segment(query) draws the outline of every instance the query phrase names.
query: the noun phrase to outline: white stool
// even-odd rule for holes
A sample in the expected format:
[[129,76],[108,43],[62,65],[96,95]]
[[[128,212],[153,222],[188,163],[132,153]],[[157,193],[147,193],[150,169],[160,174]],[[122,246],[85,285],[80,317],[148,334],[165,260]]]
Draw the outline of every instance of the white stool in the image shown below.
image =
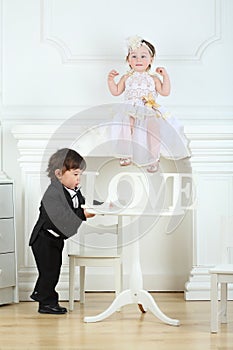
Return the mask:
[[74,305],[74,300],[75,278],[75,267],[79,265],[80,271],[80,303],[83,304],[85,303],[85,273],[86,267],[113,267],[115,271],[115,294],[117,295],[121,292],[122,288],[122,268],[121,259],[120,255],[93,255],[95,254],[83,255],[69,254],[69,309],[73,311]]
[[[211,277],[211,288],[210,292],[211,302],[211,333],[218,333],[218,317],[220,314],[220,323],[227,323],[227,301],[228,283],[233,283],[233,237],[232,233],[233,221],[233,216],[222,216],[220,223],[221,243],[220,247],[219,247],[221,255],[221,264],[218,264],[214,267],[209,270]],[[220,283],[220,313],[218,307],[218,286]]]
[[[218,333],[218,317],[220,313],[220,319],[221,323],[227,323],[227,283],[233,283],[233,264],[226,264],[224,265],[218,265],[208,271],[211,275],[211,289],[210,293],[211,301],[211,333]],[[221,286],[220,291],[220,303],[221,307],[220,312],[218,310],[218,283]]]
[[[68,250],[69,264],[69,309],[73,311],[74,305],[75,275],[75,267],[79,266],[80,273],[79,277],[80,283],[80,303],[85,303],[85,277],[86,267],[113,267],[115,278],[115,292],[117,296],[122,291],[122,281],[123,277],[121,256],[122,248],[122,221],[115,216],[109,216],[108,218],[102,217],[96,217],[92,219],[89,226],[88,223],[83,223],[79,231],[79,238],[80,244],[70,242],[71,244]],[[95,235],[97,242],[105,240],[109,235],[112,236],[115,242],[114,244],[115,248],[105,249],[96,247],[96,249],[92,250],[88,249],[87,237],[88,235],[90,240]]]

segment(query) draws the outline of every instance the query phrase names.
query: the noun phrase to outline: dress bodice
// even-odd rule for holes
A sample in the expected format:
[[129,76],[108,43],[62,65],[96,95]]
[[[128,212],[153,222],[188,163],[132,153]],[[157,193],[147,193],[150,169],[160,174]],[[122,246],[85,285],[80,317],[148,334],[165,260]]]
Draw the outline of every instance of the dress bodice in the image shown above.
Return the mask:
[[146,72],[141,73],[137,72],[134,72],[133,74],[128,77],[125,83],[125,95],[124,93],[125,102],[131,104],[141,105],[143,104],[142,99],[142,97],[148,96],[150,93],[153,98],[155,101],[157,97],[157,93],[155,88],[155,84],[154,80],[150,74]]

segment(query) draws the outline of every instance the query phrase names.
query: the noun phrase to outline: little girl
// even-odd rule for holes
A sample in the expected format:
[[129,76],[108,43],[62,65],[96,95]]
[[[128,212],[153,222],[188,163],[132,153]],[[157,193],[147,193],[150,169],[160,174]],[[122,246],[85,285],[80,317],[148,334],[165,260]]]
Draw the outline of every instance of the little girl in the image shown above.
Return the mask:
[[124,105],[120,107],[113,120],[112,137],[114,144],[114,151],[120,160],[120,165],[125,166],[130,165],[132,161],[141,166],[147,166],[147,172],[155,172],[158,170],[160,155],[170,159],[181,159],[191,156],[187,145],[188,142],[184,134],[183,129],[175,118],[156,102],[158,95],[168,96],[170,92],[170,82],[168,74],[165,68],[159,66],[155,72],[162,76],[162,81],[157,75],[149,73],[155,54],[155,49],[152,44],[138,36],[128,38],[128,53],[126,59],[130,67],[131,71],[121,77],[117,84],[113,79],[120,74],[115,70],[111,70],[108,76],[108,87],[113,96],[118,96],[124,92]]

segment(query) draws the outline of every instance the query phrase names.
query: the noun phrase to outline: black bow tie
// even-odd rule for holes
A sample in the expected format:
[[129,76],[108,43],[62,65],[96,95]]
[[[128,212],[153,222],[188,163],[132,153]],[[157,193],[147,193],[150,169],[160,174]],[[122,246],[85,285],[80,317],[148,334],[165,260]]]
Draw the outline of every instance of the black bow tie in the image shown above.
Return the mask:
[[71,196],[72,199],[76,197],[77,196],[78,197],[79,188],[75,189],[72,189],[73,192],[74,190],[74,195]]

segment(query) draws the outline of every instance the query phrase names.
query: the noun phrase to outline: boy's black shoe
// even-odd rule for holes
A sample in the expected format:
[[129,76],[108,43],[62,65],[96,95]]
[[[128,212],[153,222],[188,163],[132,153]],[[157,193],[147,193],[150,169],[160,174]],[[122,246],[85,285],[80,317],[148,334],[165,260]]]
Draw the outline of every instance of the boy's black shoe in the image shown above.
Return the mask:
[[39,301],[38,297],[37,293],[38,295],[38,292],[33,292],[30,296],[30,298],[34,300],[35,301]]
[[67,313],[67,309],[65,307],[61,307],[58,303],[57,305],[43,305],[39,306],[38,312],[44,314],[63,314]]

